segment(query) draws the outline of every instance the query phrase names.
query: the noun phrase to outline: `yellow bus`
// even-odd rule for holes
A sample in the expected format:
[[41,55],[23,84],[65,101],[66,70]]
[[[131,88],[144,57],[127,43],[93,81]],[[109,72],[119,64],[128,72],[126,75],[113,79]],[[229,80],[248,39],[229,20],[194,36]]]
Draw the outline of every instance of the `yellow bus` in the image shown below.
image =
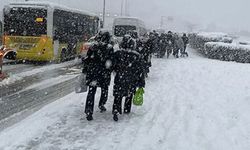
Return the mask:
[[51,3],[35,2],[16,2],[5,6],[3,11],[4,37],[3,41],[7,48],[15,49],[16,53],[16,60],[43,61],[54,61],[59,62],[67,60],[78,55],[83,44],[85,42],[91,37],[98,33],[100,22],[98,16],[90,13],[57,5]]

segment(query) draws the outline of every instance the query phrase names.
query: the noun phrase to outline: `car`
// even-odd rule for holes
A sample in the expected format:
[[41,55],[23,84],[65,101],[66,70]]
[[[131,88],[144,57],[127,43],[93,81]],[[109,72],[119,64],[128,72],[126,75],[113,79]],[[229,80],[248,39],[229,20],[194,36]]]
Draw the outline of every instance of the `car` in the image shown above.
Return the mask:
[[93,37],[91,37],[88,41],[83,44],[81,49],[80,50],[80,58],[85,58],[87,54],[87,52],[89,48],[91,45],[92,44],[95,42],[95,36]]
[[[95,36],[91,37],[86,43],[84,43],[80,51],[80,58],[84,59],[86,56],[90,46],[95,42]],[[114,47],[114,49],[115,51],[119,49],[119,43],[117,38],[112,36],[111,41],[111,42]]]

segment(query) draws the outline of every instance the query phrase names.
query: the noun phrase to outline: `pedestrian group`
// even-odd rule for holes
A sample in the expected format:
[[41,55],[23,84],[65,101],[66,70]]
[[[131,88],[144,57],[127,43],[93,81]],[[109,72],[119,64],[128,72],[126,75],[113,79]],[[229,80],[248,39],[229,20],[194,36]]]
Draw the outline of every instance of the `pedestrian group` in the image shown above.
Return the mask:
[[[185,33],[181,38],[177,34],[173,34],[170,30],[167,34],[162,34],[160,35],[154,31],[147,36],[139,39],[136,32],[130,31],[123,38],[119,45],[119,50],[114,51],[114,43],[111,34],[108,32],[99,32],[95,37],[95,42],[91,45],[83,62],[83,68],[82,72],[86,75],[86,84],[88,87],[88,92],[85,107],[85,112],[87,120],[89,121],[93,120],[94,104],[96,92],[98,87],[101,88],[101,94],[98,106],[101,113],[106,111],[105,105],[108,99],[109,87],[111,80],[111,74],[114,73],[114,80],[113,93],[114,99],[112,111],[114,121],[118,121],[118,118],[122,113],[127,114],[131,113],[132,101],[137,89],[143,90],[145,86],[145,78],[148,78],[149,68],[152,66],[151,59],[154,54],[161,59],[167,52],[167,59],[171,53],[178,59],[180,50],[181,57],[188,56],[186,50],[186,46],[188,43],[188,39]],[[122,106],[123,97],[125,99],[123,107]]]

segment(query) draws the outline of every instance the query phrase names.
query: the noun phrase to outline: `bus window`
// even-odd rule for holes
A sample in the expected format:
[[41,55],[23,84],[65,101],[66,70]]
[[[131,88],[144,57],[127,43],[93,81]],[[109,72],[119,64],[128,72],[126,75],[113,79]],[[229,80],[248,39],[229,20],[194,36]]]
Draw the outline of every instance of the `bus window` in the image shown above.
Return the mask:
[[114,35],[118,37],[122,37],[126,34],[127,34],[128,31],[131,31],[136,30],[136,26],[122,25],[118,25],[114,27]]
[[47,33],[47,11],[46,9],[38,8],[25,8],[20,7],[16,8],[11,8],[8,12],[4,12],[4,22],[5,26],[4,31],[7,35],[20,36],[37,36],[46,35]]
[[60,42],[65,43],[70,40],[71,40],[72,35],[73,36],[79,41],[85,40],[84,37],[88,37],[88,38],[92,35],[94,35],[96,31],[95,32],[94,24],[94,20],[91,20],[89,16],[86,16],[81,14],[69,12],[62,10],[57,10],[57,8],[54,12],[54,25],[53,25],[55,33],[54,31],[54,37],[60,41]]

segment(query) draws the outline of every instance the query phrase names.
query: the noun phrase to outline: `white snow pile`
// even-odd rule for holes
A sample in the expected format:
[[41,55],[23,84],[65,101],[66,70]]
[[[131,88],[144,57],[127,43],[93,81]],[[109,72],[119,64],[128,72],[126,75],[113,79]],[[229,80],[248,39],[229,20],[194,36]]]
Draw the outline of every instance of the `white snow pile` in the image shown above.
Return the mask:
[[73,74],[71,75],[63,75],[53,78],[52,78],[45,80],[42,82],[37,83],[30,86],[24,89],[23,91],[29,90],[30,89],[34,89],[39,90],[47,88],[60,83],[67,81],[71,79],[73,79],[77,77],[78,76]]
[[244,36],[239,36],[234,39],[233,43],[236,43],[242,45],[250,45],[250,37]]
[[215,32],[201,32],[199,33],[195,33],[189,34],[190,41],[190,45],[194,48],[202,51],[204,48],[205,43],[210,42],[218,42],[231,43],[233,42],[233,38],[231,37],[227,34],[218,32],[219,33]]
[[217,59],[225,61],[234,61],[244,63],[250,63],[250,45],[243,45],[235,43],[230,44],[232,43],[213,42],[209,42],[205,44],[205,54],[208,58]]
[[143,107],[137,107],[133,106],[131,114],[119,116],[119,122],[114,122],[112,118],[111,111],[113,99],[112,92],[110,90],[108,104],[106,105],[108,110],[106,113],[99,113],[97,108],[100,91],[97,92],[94,119],[90,122],[86,121],[84,113],[84,104],[87,94],[77,94],[73,93],[61,99],[46,106],[39,111],[20,122],[0,132],[0,150],[26,150],[26,149],[39,150],[49,149],[54,150],[66,149],[75,150],[161,150],[250,150],[250,80],[249,76],[250,72],[250,65],[231,62],[225,62],[203,58],[188,50],[190,57],[182,59],[161,59],[153,60],[153,66],[152,71],[147,81],[147,85],[145,89],[145,98]]
[[58,64],[54,64],[48,65],[27,71],[22,72],[15,74],[10,74],[9,77],[0,82],[0,87],[2,86],[9,85],[21,80],[25,77],[35,75],[39,73],[40,73],[53,70],[60,68],[71,67],[81,63],[79,59],[76,59],[71,61]]
[[228,35],[226,33],[218,32],[200,32],[196,35],[199,36],[201,36],[206,38],[215,39],[222,39],[220,38],[225,37]]
[[[231,57],[236,55],[234,50],[230,51],[228,48],[231,43],[233,43],[233,38],[230,36],[224,33],[214,33],[200,32],[202,33],[197,33],[189,34],[190,44],[191,47],[197,50],[202,54],[209,58],[224,60],[230,61],[245,62],[246,58],[242,58],[245,60],[239,60]],[[220,48],[219,50],[214,44],[207,44],[206,46],[206,43],[217,42],[221,47],[224,42],[226,46],[223,48],[223,52],[222,53]],[[220,53],[217,52],[220,51]]]
[[215,41],[227,43],[231,43],[233,42],[233,38],[228,35],[229,34],[218,32],[201,32],[196,35],[206,40],[207,41]]
[[250,41],[239,41],[239,44],[244,45],[250,45]]
[[1,81],[0,82],[0,88],[6,85],[9,85],[14,83],[19,80],[23,79],[24,78],[14,75],[10,75],[10,76]]
[[222,46],[223,47],[227,47],[229,49],[242,49],[248,51],[250,51],[250,45],[239,44],[235,43],[230,43],[216,42],[209,42],[205,44],[208,45],[215,47],[219,47]]

